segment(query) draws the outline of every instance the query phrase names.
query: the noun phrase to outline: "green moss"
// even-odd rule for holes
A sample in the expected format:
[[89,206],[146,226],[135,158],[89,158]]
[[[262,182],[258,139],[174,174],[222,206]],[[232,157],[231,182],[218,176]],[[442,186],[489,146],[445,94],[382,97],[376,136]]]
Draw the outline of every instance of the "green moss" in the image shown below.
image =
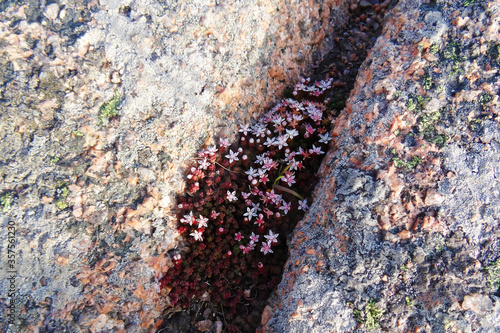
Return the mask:
[[438,134],[434,135],[428,135],[430,136],[424,135],[424,139],[429,142],[432,143],[433,143],[440,148],[442,148],[445,144],[448,141],[449,137],[443,134]]
[[369,303],[368,303],[363,311],[356,309],[352,310],[356,321],[365,325],[368,330],[372,330],[376,329],[380,326],[379,322],[383,313],[380,309],[375,307],[375,303],[373,299],[370,299]]
[[460,63],[456,62],[455,62],[450,73],[449,72],[449,77],[452,77],[458,75],[465,73],[464,72],[463,68]]
[[379,327],[379,321],[383,312],[380,309],[376,308],[373,299],[371,299],[368,305],[365,309],[366,319],[365,324],[368,329],[375,329]]
[[9,192],[6,193],[0,197],[0,204],[2,212],[5,213],[9,210],[13,201],[13,194]]
[[425,105],[430,99],[431,98],[426,98],[420,95],[410,95],[407,102],[406,106],[409,112],[419,112],[423,109]]
[[433,82],[432,77],[426,74],[423,76],[423,80],[422,84],[424,89],[426,90],[430,90],[432,86]]
[[118,92],[116,90],[114,97],[110,100],[102,105],[99,110],[98,123],[101,125],[105,125],[108,123],[109,119],[115,117],[119,115],[118,107],[120,103],[120,96]]
[[486,93],[482,93],[484,94],[481,94],[478,100],[478,103],[482,106],[486,105],[487,104],[493,100],[492,96]]
[[437,111],[432,113],[425,113],[420,116],[417,121],[419,125],[419,129],[422,134],[422,137],[427,141],[435,144],[439,147],[443,147],[447,140],[448,140],[448,136],[442,134],[438,134],[435,128],[435,124],[441,119],[441,111]]
[[437,44],[432,44],[430,47],[429,52],[430,50],[430,53],[434,54],[438,52],[439,48]]
[[54,156],[50,158],[50,163],[53,164],[57,164],[58,161],[59,163],[60,158],[56,156]]
[[486,271],[488,275],[487,280],[488,278],[488,282],[492,287],[496,288],[500,287],[500,258],[495,261],[490,263],[484,270]]
[[362,313],[359,309],[355,309],[353,310],[354,316],[356,321],[360,323],[364,323],[364,319],[363,318]]
[[66,199],[69,194],[69,190],[67,186],[69,184],[66,182],[61,182],[56,188],[56,200],[55,204],[56,206],[59,210],[63,210],[71,206],[69,204],[66,200]]
[[417,156],[413,156],[411,160],[410,161],[406,161],[398,157],[393,158],[394,163],[397,168],[405,168],[410,171],[411,171],[417,167],[422,161],[421,157]]
[[435,112],[422,114],[417,121],[421,128],[425,130],[431,128],[429,127],[433,127],[436,122],[440,120],[441,116],[440,110]]
[[410,297],[408,296],[406,296],[405,299],[406,305],[409,306],[413,306],[413,303]]
[[69,204],[65,201],[58,201],[56,202],[56,206],[59,210],[63,210],[69,207]]
[[460,42],[451,42],[446,45],[446,46],[443,52],[443,54],[444,58],[453,60],[455,62],[459,62],[464,60],[465,59],[462,55],[462,46]]

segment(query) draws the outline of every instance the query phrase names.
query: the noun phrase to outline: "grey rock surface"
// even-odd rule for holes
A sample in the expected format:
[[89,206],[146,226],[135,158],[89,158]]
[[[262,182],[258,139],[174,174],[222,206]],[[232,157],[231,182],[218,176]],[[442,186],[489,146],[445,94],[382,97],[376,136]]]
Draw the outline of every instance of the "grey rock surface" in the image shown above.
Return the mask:
[[322,177],[309,213],[296,228],[290,242],[290,257],[274,302],[275,311],[263,331],[274,332],[378,331],[473,332],[499,332],[498,297],[499,196],[498,167],[499,163],[498,48],[500,44],[498,30],[499,8],[497,2],[401,1],[393,10],[381,36],[363,65],[346,107],[337,120],[333,133],[337,138],[322,167]]
[[[160,295],[158,281],[172,265],[168,251],[176,247],[175,195],[183,189],[182,170],[200,146],[218,142],[218,136],[232,139],[239,125],[256,118],[302,75],[308,75],[334,45],[334,31],[344,23],[348,7],[382,5],[380,1],[213,1],[93,0],[37,2],[11,0],[0,3],[0,265],[0,312],[0,330],[15,332],[154,332],[161,326],[166,302]],[[263,331],[288,332],[416,331],[499,332],[500,315],[499,297],[500,135],[498,94],[500,57],[500,5],[495,1],[401,1],[391,14],[382,34],[362,68],[348,103],[335,122],[335,140],[320,172],[321,179],[309,212],[290,237],[290,257]],[[8,258],[10,239],[15,239],[15,263]]]
[[[0,2],[0,172],[1,222],[0,243],[2,267],[7,261],[9,239],[15,240],[15,296],[9,297],[10,273],[0,269],[0,309],[4,314],[14,309],[15,321],[10,325],[8,317],[0,316],[0,330],[23,331],[155,331],[161,324],[166,302],[159,294],[159,280],[172,264],[167,252],[176,246],[175,197],[184,187],[182,170],[200,146],[218,142],[218,136],[232,138],[241,123],[251,121],[313,66],[332,46],[331,32],[342,25],[349,1],[286,2],[280,1],[92,1],[9,1]],[[15,229],[15,236],[9,238],[9,222]]]

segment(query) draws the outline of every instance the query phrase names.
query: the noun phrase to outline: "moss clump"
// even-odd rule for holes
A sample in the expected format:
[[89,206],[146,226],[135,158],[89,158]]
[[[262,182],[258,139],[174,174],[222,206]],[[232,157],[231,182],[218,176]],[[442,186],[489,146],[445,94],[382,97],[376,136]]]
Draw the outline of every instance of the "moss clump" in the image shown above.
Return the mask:
[[379,327],[379,321],[383,312],[380,309],[376,308],[373,300],[372,298],[365,309],[366,319],[365,324],[368,329],[375,329]]
[[419,117],[417,121],[419,125],[419,130],[422,134],[423,139],[431,143],[435,143],[438,147],[442,148],[448,139],[446,135],[442,134],[438,134],[436,130],[435,125],[441,118],[441,111],[437,111],[432,113],[424,113]]
[[495,44],[491,43],[489,48],[487,52],[487,55],[490,60],[496,62],[499,66],[500,64],[500,44]]
[[483,107],[487,104],[493,100],[492,96],[486,93],[482,93],[484,94],[481,94],[478,100],[478,103]]
[[1,211],[4,213],[6,213],[10,208],[13,201],[13,194],[9,192],[7,193],[6,193],[0,197],[0,201]]
[[120,94],[116,91],[115,94],[113,98],[107,102],[102,105],[99,110],[98,123],[101,125],[105,125],[108,123],[109,119],[115,117],[119,115],[118,107],[120,103]]
[[405,168],[410,171],[414,169],[422,162],[422,158],[419,156],[413,156],[411,160],[410,161],[406,161],[398,157],[393,158],[394,163],[397,168]]
[[465,57],[461,55],[462,51],[462,46],[460,42],[452,42],[447,44],[445,49],[443,53],[444,58],[453,60],[455,62],[459,62],[465,60]]
[[426,98],[422,96],[418,95],[410,95],[407,102],[406,106],[409,112],[421,112],[425,105],[430,99],[431,98]]
[[422,84],[424,89],[426,90],[430,90],[432,87],[433,82],[432,77],[426,74],[425,74],[423,78],[423,80]]
[[63,210],[71,206],[69,204],[66,200],[66,199],[69,194],[69,190],[66,182],[61,182],[56,188],[56,203],[55,201],[56,206],[59,210]]
[[490,263],[484,270],[487,272],[488,276],[487,278],[490,285],[495,288],[500,287],[500,258],[495,261]]
[[357,322],[364,324],[367,329],[372,330],[376,329],[380,326],[379,322],[382,315],[382,311],[378,308],[375,307],[374,299],[370,299],[369,303],[368,303],[363,311],[356,309],[353,310],[354,315]]

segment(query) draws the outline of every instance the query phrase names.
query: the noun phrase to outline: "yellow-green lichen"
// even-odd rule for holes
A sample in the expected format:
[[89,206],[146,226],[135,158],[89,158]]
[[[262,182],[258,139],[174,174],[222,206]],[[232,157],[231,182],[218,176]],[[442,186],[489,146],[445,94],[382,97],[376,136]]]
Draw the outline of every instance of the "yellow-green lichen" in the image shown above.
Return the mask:
[[102,105],[101,106],[99,110],[98,123],[101,125],[105,125],[108,123],[109,119],[115,117],[119,115],[118,107],[120,103],[120,94],[117,92],[115,92],[114,97],[110,100]]
[[5,213],[9,210],[13,201],[13,194],[9,192],[7,193],[6,193],[0,197],[0,204],[2,212]]

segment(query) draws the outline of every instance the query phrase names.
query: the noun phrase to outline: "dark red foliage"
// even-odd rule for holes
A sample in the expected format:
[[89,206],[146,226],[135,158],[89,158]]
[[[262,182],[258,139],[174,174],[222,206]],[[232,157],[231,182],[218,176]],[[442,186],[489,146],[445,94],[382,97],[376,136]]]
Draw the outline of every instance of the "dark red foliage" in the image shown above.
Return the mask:
[[[250,128],[243,126],[241,132],[246,132],[232,146],[210,148],[202,151],[190,171],[187,181],[188,193],[178,197],[179,232],[187,249],[173,259],[174,266],[161,281],[161,287],[171,287],[169,295],[170,303],[188,307],[207,293],[217,312],[224,308],[225,328],[231,332],[255,330],[267,298],[280,281],[283,267],[287,257],[286,237],[302,217],[297,196],[307,197],[313,188],[315,177],[322,155],[308,153],[313,144],[323,151],[327,150],[326,143],[318,143],[320,133],[329,133],[329,128],[319,129],[316,113],[321,114],[322,119],[332,118],[329,112],[323,105],[300,101],[286,100],[263,116],[262,120]],[[303,85],[295,90],[305,97],[317,94],[317,90],[310,91]],[[290,186],[280,180],[285,173],[294,177],[295,182]],[[238,152],[239,159],[229,163],[226,154]],[[264,159],[268,159],[275,164],[264,167]],[[231,200],[228,191],[236,193],[237,200]],[[266,240],[274,234],[280,234],[275,241]],[[234,239],[237,232],[244,236],[242,240]],[[267,253],[262,243],[267,243],[271,252]],[[306,124],[309,130],[312,134],[306,135]],[[277,144],[269,144],[269,140],[276,140]],[[206,228],[201,224],[205,218]]]

